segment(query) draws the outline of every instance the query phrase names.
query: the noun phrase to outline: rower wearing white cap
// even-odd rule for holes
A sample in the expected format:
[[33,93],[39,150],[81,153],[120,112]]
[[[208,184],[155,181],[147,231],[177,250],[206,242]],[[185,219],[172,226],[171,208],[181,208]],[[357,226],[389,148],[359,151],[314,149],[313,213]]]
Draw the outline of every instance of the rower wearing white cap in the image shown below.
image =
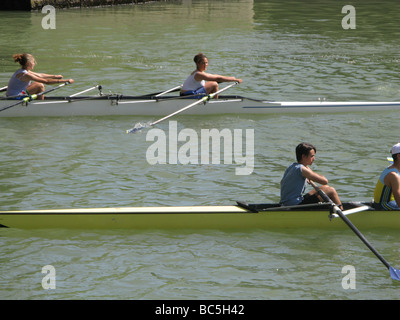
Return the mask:
[[400,210],[400,143],[396,143],[390,151],[392,155],[393,160],[393,164],[384,169],[379,178],[375,188],[374,195],[374,201],[377,207],[384,210]]

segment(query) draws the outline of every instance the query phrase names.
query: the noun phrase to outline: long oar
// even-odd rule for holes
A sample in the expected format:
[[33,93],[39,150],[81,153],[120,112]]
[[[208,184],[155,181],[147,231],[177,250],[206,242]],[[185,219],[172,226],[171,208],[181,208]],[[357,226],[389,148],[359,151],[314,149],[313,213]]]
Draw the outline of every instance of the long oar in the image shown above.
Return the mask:
[[10,108],[21,104],[27,102],[37,99],[37,97],[48,93],[58,89],[68,84],[69,84],[68,80],[67,82],[61,84],[57,86],[45,91],[38,94],[34,94],[30,96],[26,97],[15,103],[9,106],[4,107],[0,109],[0,112]]
[[179,85],[167,90],[162,92],[158,92],[142,95],[139,97],[155,97],[155,98],[171,92],[177,91],[181,89],[182,87],[182,85]]
[[168,90],[165,91],[157,94],[155,95],[154,96],[154,97],[158,97],[168,93],[180,90],[182,87],[182,85],[178,85],[180,86],[177,86]]
[[206,102],[222,92],[238,84],[238,82],[232,83],[234,84],[229,85],[222,89],[214,93],[207,95],[193,103],[183,108],[178,110],[173,113],[166,116],[158,120],[147,125],[141,125],[137,127],[135,127],[126,131],[128,133],[134,133],[147,127],[156,125],[157,124],[169,118],[182,112],[199,104],[203,102],[205,103]]
[[1,88],[0,87],[0,92],[6,91],[8,87],[9,86],[5,86]]
[[67,98],[71,98],[82,94],[95,89],[98,88],[99,88],[100,92],[102,88],[102,86],[101,85],[97,85],[92,87],[77,93],[71,95]]
[[368,241],[365,237],[350,221],[343,213],[333,201],[327,196],[325,192],[318,187],[314,182],[310,180],[310,182],[313,187],[323,199],[325,201],[329,202],[333,206],[335,211],[340,217],[364,243],[389,270],[392,279],[400,281],[400,270],[393,268],[389,264],[377,251]]

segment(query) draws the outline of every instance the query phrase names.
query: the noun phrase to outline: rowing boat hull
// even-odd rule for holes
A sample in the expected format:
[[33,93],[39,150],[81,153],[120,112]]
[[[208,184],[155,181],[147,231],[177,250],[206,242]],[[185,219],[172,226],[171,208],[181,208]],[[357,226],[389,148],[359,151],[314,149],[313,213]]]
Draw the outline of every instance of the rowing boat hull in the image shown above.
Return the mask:
[[[31,101],[27,105],[21,104],[0,112],[0,117],[52,117],[75,116],[164,116],[175,112],[196,100],[173,97],[159,99],[123,96],[102,96],[100,97],[85,97],[69,100],[64,97],[50,97],[43,101]],[[183,113],[190,115],[238,114],[263,114],[286,113],[325,113],[372,111],[400,110],[400,102],[328,102],[324,101],[306,102],[275,102],[258,100],[237,96],[222,96],[218,99],[214,99],[187,110]],[[13,104],[17,100],[0,100],[0,109]]]
[[[339,230],[348,228],[340,218],[330,218],[329,209],[307,210],[266,210],[258,212],[252,212],[240,206],[185,206],[180,207],[139,207],[47,210],[13,211],[0,211],[0,224],[4,227],[26,229],[60,228],[67,229],[133,229],[137,230],[150,229],[213,229],[230,230],[253,229],[296,229],[309,228]],[[355,225],[363,230],[380,228],[400,230],[400,211],[380,211],[371,210],[354,213],[348,216]]]

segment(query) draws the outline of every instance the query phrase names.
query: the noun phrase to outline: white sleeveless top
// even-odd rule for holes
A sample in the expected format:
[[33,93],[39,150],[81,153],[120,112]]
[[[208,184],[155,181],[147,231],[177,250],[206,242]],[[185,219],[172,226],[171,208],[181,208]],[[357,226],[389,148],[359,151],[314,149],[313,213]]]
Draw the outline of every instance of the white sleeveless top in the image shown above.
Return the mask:
[[7,90],[6,95],[9,96],[17,96],[31,84],[31,80],[26,82],[22,81],[17,78],[17,75],[22,74],[27,74],[28,72],[27,70],[20,68],[22,69],[17,70],[12,76],[9,81]]
[[195,80],[195,75],[199,72],[197,71],[196,71],[187,78],[184,83],[182,87],[182,90],[185,91],[196,90],[205,85],[205,81],[204,80],[200,81]]

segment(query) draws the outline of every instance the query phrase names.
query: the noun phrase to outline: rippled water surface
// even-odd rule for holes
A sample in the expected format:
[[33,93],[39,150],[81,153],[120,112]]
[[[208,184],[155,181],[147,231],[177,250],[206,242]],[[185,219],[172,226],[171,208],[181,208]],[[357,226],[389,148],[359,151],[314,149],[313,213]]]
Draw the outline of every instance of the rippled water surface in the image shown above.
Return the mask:
[[[38,62],[37,71],[64,75],[75,79],[76,83],[63,89],[62,94],[73,94],[100,82],[106,92],[142,94],[164,90],[180,84],[194,67],[193,56],[200,51],[206,53],[210,61],[209,72],[239,76],[245,81],[231,92],[251,97],[295,101],[325,99],[332,101],[397,101],[399,93],[399,28],[397,24],[400,8],[397,0],[378,5],[371,1],[355,4],[358,28],[349,31],[342,28],[342,5],[332,0],[309,4],[296,1],[244,1],[186,1],[153,3],[142,5],[57,11],[56,30],[42,30],[40,12],[0,12],[0,83],[6,84],[16,67],[11,58],[13,53],[26,51],[34,54]],[[309,141],[317,146],[317,159],[312,168],[326,176],[339,192],[343,201],[371,199],[376,179],[386,165],[390,147],[399,140],[399,113],[389,112],[377,113],[263,115],[191,117],[183,114],[174,118],[180,128],[205,129],[255,129],[255,161],[252,175],[234,175],[239,164],[149,165],[145,153],[151,143],[146,140],[146,132],[129,136],[124,132],[138,122],[157,120],[149,117],[109,117],[0,119],[0,206],[5,210],[93,207],[233,204],[237,200],[256,202],[279,202],[279,182],[284,170],[294,159],[294,148],[300,141]],[[18,230],[3,228],[0,232],[0,298],[9,299],[398,299],[398,285],[390,279],[388,271],[351,231],[301,230],[278,230],[274,231],[248,230],[230,232],[214,230],[178,231]],[[395,266],[400,264],[399,248],[400,240],[397,232],[377,230],[365,234],[383,256]],[[55,266],[58,286],[53,290],[42,289],[42,268],[45,264]],[[357,270],[356,289],[343,290],[341,269],[346,265],[353,265]],[[35,41],[13,41],[16,30],[24,30],[21,38],[36,34]],[[168,122],[163,122],[157,127],[168,131]]]

